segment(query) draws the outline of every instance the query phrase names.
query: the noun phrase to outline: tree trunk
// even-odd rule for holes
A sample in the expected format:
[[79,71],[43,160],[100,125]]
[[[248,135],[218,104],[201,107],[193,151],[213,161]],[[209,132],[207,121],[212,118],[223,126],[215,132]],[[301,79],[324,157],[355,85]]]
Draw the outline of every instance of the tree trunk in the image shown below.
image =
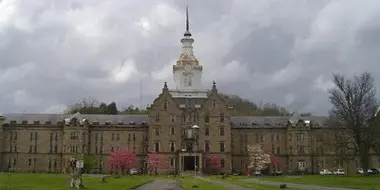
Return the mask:
[[360,154],[360,160],[361,166],[363,170],[363,175],[366,176],[368,175],[368,171],[369,163],[368,164],[369,154],[367,153],[363,154]]

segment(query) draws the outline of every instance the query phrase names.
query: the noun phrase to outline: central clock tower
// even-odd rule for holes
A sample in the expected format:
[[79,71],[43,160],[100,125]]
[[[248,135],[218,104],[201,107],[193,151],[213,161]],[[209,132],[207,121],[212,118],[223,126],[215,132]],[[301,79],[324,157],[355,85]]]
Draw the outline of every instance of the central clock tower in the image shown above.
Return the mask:
[[193,90],[202,89],[201,78],[203,67],[199,63],[193,52],[193,47],[194,39],[190,36],[192,36],[189,30],[188,10],[186,16],[186,30],[184,36],[181,40],[182,48],[180,56],[175,65],[173,65],[173,71],[174,79],[176,87],[176,90]]

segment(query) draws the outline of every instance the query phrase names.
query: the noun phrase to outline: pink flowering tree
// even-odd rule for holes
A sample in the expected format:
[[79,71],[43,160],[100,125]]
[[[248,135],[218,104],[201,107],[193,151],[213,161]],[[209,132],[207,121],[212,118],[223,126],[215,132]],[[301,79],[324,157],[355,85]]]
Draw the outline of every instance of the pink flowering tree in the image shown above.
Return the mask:
[[139,165],[139,160],[134,151],[130,149],[120,148],[119,148],[114,151],[109,153],[108,158],[108,166],[111,168],[113,168],[119,171],[123,174],[124,174],[126,170],[129,174],[130,169]]
[[148,168],[149,173],[152,174],[152,173],[156,174],[159,172],[156,170],[166,168],[166,157],[164,155],[156,153],[157,152],[147,153],[146,161]]
[[222,157],[219,155],[209,155],[207,156],[206,157],[207,167],[212,170],[211,171],[212,173],[216,173],[220,170],[222,166],[221,163]]
[[248,168],[252,170],[260,170],[266,169],[266,168],[271,162],[271,160],[270,155],[265,153],[262,149],[261,145],[249,145],[247,146],[249,158],[249,163]]
[[281,161],[278,157],[273,154],[270,155],[271,164],[273,168],[283,169],[283,166]]

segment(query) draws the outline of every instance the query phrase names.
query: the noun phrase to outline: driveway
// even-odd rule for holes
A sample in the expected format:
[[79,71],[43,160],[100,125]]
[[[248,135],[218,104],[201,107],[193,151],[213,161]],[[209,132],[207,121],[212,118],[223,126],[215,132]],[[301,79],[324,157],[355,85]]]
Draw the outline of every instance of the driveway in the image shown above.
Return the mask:
[[181,186],[179,182],[174,180],[160,179],[159,179],[151,182],[140,187],[136,188],[136,190],[181,190]]

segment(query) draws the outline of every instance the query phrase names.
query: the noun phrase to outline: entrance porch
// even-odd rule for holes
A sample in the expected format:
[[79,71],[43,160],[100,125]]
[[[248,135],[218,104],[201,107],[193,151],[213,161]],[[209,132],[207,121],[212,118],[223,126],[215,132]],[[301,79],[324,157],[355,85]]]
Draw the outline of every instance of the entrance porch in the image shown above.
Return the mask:
[[190,172],[194,172],[194,174],[199,173],[201,173],[203,164],[202,161],[202,154],[200,153],[189,153],[185,152],[183,153],[179,153],[178,159],[179,157],[179,162],[178,173]]

